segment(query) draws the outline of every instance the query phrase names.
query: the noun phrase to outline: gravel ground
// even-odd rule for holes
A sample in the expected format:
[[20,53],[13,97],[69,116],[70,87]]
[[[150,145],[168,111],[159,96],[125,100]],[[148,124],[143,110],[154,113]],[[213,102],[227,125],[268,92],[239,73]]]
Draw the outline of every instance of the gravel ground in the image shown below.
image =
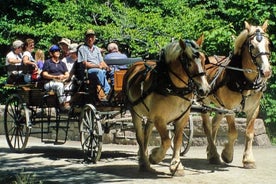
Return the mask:
[[[34,138],[30,138],[26,152],[21,154],[11,153],[8,147],[4,136],[0,134],[0,183],[8,183],[12,180],[15,180],[15,176],[28,180],[33,180],[33,183],[67,183],[85,183],[120,183],[128,184],[135,183],[156,184],[167,183],[220,184],[246,184],[250,183],[259,184],[272,184],[276,183],[276,147],[254,147],[253,149],[257,165],[257,169],[248,170],[242,168],[242,159],[243,147],[239,146],[235,148],[235,153],[233,163],[226,165],[221,165],[217,166],[208,164],[206,157],[206,147],[191,147],[188,153],[182,158],[182,162],[185,167],[185,177],[171,177],[169,171],[169,166],[171,155],[171,150],[162,163],[152,166],[159,172],[154,174],[139,172],[138,168],[137,153],[138,147],[131,145],[124,145],[104,144],[103,147],[101,160],[96,164],[89,164],[83,163],[82,152],[80,146],[80,142],[69,141],[65,144],[56,146],[40,142],[40,139]],[[220,153],[223,147],[218,147]]]

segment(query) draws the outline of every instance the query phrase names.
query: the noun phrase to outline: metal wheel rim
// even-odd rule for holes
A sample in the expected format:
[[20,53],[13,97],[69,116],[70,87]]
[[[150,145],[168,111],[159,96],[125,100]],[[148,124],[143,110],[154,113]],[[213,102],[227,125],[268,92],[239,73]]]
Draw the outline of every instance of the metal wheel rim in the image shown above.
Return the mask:
[[26,124],[27,119],[26,118],[27,114],[26,110],[23,105],[22,99],[17,95],[12,95],[7,101],[5,108],[4,115],[4,126],[6,139],[9,146],[12,151],[17,152],[22,152],[25,148],[27,144],[29,136],[29,131],[30,131]]
[[85,105],[82,111],[80,121],[80,129],[81,143],[85,158],[86,161],[95,163],[100,159],[102,147],[102,134],[101,125],[97,119],[95,115],[95,111],[93,107],[90,106],[92,105]]

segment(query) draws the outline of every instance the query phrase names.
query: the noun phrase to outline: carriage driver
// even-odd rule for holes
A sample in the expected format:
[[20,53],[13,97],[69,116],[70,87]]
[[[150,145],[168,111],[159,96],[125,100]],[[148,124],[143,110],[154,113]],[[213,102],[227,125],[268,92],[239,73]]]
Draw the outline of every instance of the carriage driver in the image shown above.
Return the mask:
[[[85,33],[85,44],[80,46],[78,50],[78,63],[83,63],[84,66],[87,70],[89,79],[91,83],[92,84],[96,82],[102,87],[106,96],[109,94],[111,88],[109,84],[107,79],[106,72],[110,70],[110,69],[103,59],[100,48],[93,44],[95,43],[96,38],[94,30],[90,29],[88,29]],[[106,97],[99,99],[105,101]]]
[[60,48],[56,45],[54,45],[50,47],[49,51],[51,58],[45,61],[42,72],[42,77],[47,80],[47,82],[44,86],[45,90],[49,91],[52,90],[57,94],[60,105],[60,110],[65,111],[65,110],[69,110],[70,108],[69,104],[65,103],[64,88],[64,84],[63,82],[68,79],[69,75],[69,73],[65,63],[60,60]]

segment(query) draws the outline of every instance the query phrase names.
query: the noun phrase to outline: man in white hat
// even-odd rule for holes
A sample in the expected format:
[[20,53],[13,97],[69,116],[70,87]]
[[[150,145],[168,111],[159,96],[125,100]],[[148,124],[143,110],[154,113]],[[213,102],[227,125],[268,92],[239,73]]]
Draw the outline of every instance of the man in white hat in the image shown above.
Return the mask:
[[63,59],[63,58],[68,56],[69,54],[69,45],[71,44],[71,40],[67,38],[62,38],[61,41],[58,42],[59,46],[61,49],[61,59]]

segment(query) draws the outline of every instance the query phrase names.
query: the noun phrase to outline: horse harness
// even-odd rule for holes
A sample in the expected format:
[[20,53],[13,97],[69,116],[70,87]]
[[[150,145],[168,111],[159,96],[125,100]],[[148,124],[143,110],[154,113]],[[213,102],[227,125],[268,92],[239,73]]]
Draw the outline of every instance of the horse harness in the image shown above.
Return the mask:
[[[244,69],[242,67],[242,56],[240,55],[234,55],[230,54],[226,59],[226,62],[221,62],[218,64],[212,64],[214,65],[219,67],[219,68],[212,81],[211,84],[215,83],[219,75],[227,68],[226,72],[225,76],[226,76],[216,87],[212,88],[211,94],[215,97],[219,104],[223,107],[225,107],[223,103],[221,101],[215,94],[216,91],[221,87],[225,85],[231,90],[237,92],[241,93],[242,97],[241,103],[242,109],[243,110],[245,106],[245,102],[247,98],[255,93],[260,92],[262,92],[266,90],[266,80],[264,80],[261,76],[261,72],[258,65],[256,61],[256,58],[262,55],[268,55],[271,53],[265,52],[261,52],[255,55],[253,55],[252,51],[252,47],[253,47],[250,41],[249,40],[254,39],[251,37],[256,36],[256,41],[260,42],[262,39],[263,34],[262,33],[261,34],[259,29],[257,29],[255,33],[251,35],[248,36],[248,41],[244,44],[249,44],[249,52],[251,56],[253,64],[257,66],[258,70]],[[244,72],[245,72],[249,73],[254,72],[258,74],[254,81],[250,81],[245,77]],[[242,93],[246,90],[249,90],[253,92],[249,93],[251,94],[245,95]]]
[[[156,65],[150,66],[145,62],[144,65],[145,65],[145,69],[143,71],[139,72],[136,76],[141,75],[143,76],[143,80],[141,83],[141,90],[142,90],[140,98],[133,102],[130,102],[132,106],[134,106],[140,103],[142,103],[149,112],[149,109],[145,103],[144,100],[147,96],[153,92],[166,96],[170,95],[175,96],[177,96],[187,101],[191,101],[192,100],[186,97],[184,97],[188,94],[192,93],[196,94],[196,86],[194,81],[193,78],[196,77],[200,76],[205,75],[205,72],[202,72],[195,75],[191,75],[188,69],[189,62],[187,57],[181,55],[180,60],[181,64],[189,79],[188,82],[185,81],[178,76],[175,72],[170,69],[168,69],[168,67],[165,61],[164,52],[165,51],[161,50],[161,54],[159,59],[156,63]],[[143,83],[144,81],[148,75],[152,75],[153,78],[152,85],[146,90],[143,89]],[[177,87],[172,81],[169,75],[170,72],[172,74],[186,85],[185,87]],[[173,121],[175,121],[180,118],[189,110],[192,105],[192,103],[190,103],[190,104],[186,110],[178,117]],[[187,43],[191,45],[192,49],[194,49],[194,45],[192,45],[187,39],[186,41],[186,45]]]

